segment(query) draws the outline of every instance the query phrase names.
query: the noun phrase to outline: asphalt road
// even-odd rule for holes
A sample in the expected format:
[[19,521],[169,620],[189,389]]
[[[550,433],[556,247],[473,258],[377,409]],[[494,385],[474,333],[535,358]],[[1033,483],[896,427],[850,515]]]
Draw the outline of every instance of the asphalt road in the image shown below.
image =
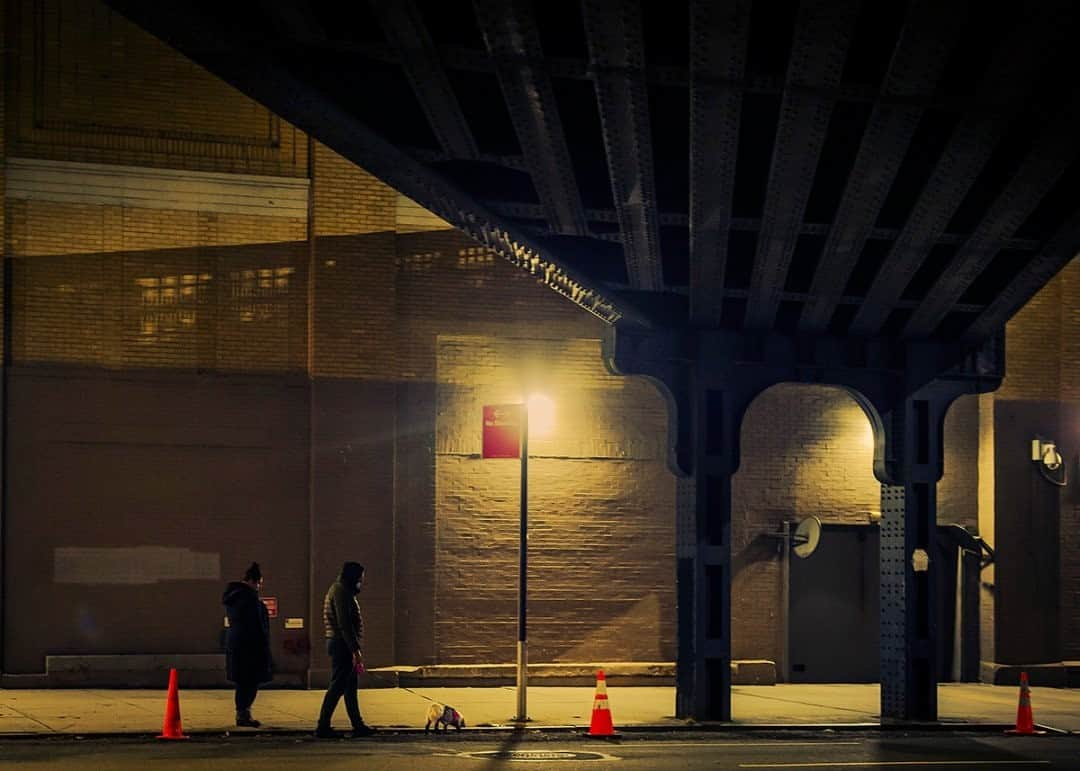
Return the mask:
[[304,737],[237,736],[164,743],[148,739],[27,739],[0,741],[0,767],[43,769],[133,769],[137,768],[230,769],[318,768],[323,769],[390,769],[394,770],[510,768],[539,769],[582,769],[611,767],[628,771],[660,769],[875,769],[1080,769],[1080,736],[1013,737],[959,733],[854,735],[837,732],[800,734],[748,735],[670,734],[627,737],[610,742],[562,735],[504,736],[451,734],[445,737],[387,736],[374,739],[318,741]]

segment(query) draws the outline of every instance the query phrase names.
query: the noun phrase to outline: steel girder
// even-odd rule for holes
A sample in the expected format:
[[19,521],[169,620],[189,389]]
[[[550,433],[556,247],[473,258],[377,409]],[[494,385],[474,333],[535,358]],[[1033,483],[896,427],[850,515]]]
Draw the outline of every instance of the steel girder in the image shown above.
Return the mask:
[[948,268],[930,289],[902,332],[903,337],[929,337],[949,312],[953,310],[967,288],[974,282],[1003,247],[1006,240],[1016,232],[1063,173],[1065,168],[1080,152],[1076,139],[1080,126],[1080,105],[1074,103],[1066,106],[1065,114],[1057,118],[1036,141],[1035,148],[1026,158],[1003,192],[997,197],[976,229],[953,259]]
[[995,297],[967,327],[961,336],[961,343],[975,344],[1005,327],[1006,322],[1064,267],[1072,260],[1080,256],[1080,210],[1076,210],[1070,218],[1047,244],[1045,248],[1027,264],[1023,275],[1013,280],[1002,290]]
[[472,198],[372,131],[369,127],[324,97],[275,59],[260,57],[259,42],[243,37],[239,29],[223,30],[203,18],[192,8],[140,3],[133,0],[107,0],[108,4],[147,29],[156,31],[165,41],[305,131],[319,136],[320,141],[492,250],[512,264],[534,276],[545,285],[609,324],[624,320],[649,328],[651,322],[626,300],[615,301],[571,269],[561,266],[523,231],[484,208]]
[[601,121],[613,196],[618,213],[629,280],[632,288],[659,291],[663,285],[661,271],[652,144],[644,68],[644,45],[640,7],[632,0],[583,0],[583,14]]
[[[874,474],[882,483],[882,714],[884,719],[936,719],[936,608],[932,585],[937,565],[934,551],[935,487],[943,468],[943,419],[948,406],[958,396],[997,389],[1004,372],[1003,346],[1000,337],[969,354],[938,344],[893,344],[882,341],[861,343],[831,338],[800,341],[771,334],[646,332],[617,326],[606,343],[605,354],[613,371],[644,376],[656,383],[669,404],[670,464],[680,476],[676,499],[678,640],[676,711],[679,717],[703,720],[730,720],[731,477],[739,468],[741,420],[755,397],[775,383],[805,382],[837,385],[849,391],[867,414],[875,433]],[[934,556],[924,572],[916,549]]]
[[722,3],[705,0],[694,0],[691,5],[690,122],[690,319],[695,324],[710,325],[719,323],[722,308],[729,233],[731,226],[739,125],[745,65],[747,29],[749,22],[749,0],[732,0]]
[[883,84],[883,94],[898,99],[911,99],[910,103],[879,103],[872,111],[811,285],[812,298],[803,308],[798,327],[801,333],[819,334],[825,331],[867,240],[873,234],[875,222],[925,109],[918,99],[932,93],[944,67],[959,25],[959,4],[938,2],[934,0],[917,0],[911,7]]
[[758,239],[751,283],[751,295],[745,317],[745,326],[750,329],[767,329],[772,327],[813,183],[835,100],[815,93],[819,89],[828,92],[839,84],[856,17],[857,5],[854,1],[804,0],[799,10],[787,77],[788,82],[798,88],[784,91],[762,218],[762,233]]
[[875,472],[882,483],[880,537],[880,696],[882,721],[937,721],[937,682],[939,639],[938,614],[937,484],[944,471],[944,423],[947,409],[958,396],[994,390],[1001,378],[984,378],[973,372],[953,372],[927,383],[881,414],[883,431],[876,437]]
[[494,60],[502,91],[532,179],[548,221],[552,223],[554,232],[569,235],[584,235],[588,233],[585,217],[550,78],[540,64],[544,58],[529,0],[475,0],[476,11],[488,50]]
[[[886,259],[889,269],[878,273],[849,329],[849,333],[862,336],[877,335],[896,303],[928,255],[931,247],[950,221],[1006,131],[1033,78],[1045,60],[1049,46],[1039,47],[1039,43],[1053,37],[1058,12],[1042,8],[1039,13],[1019,25],[1012,38],[1007,40],[979,89],[979,101],[996,102],[1003,106],[1003,110],[987,115],[976,114],[965,117],[957,127]],[[1006,53],[1017,47],[1044,53],[1023,59],[1019,64]]]
[[386,36],[393,48],[407,54],[399,57],[406,76],[439,143],[452,156],[460,158],[475,158],[478,152],[476,143],[420,14],[413,0],[369,0],[379,18]]

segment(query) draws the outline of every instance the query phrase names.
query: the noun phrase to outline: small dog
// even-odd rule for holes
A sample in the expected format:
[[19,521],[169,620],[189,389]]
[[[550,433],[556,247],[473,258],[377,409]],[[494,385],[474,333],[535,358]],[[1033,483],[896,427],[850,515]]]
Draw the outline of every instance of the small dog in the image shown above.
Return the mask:
[[466,726],[464,717],[455,709],[448,705],[444,705],[432,702],[427,711],[427,722],[425,726],[425,733],[427,733],[432,725],[437,733],[441,722],[445,733],[449,726],[453,726],[458,730]]

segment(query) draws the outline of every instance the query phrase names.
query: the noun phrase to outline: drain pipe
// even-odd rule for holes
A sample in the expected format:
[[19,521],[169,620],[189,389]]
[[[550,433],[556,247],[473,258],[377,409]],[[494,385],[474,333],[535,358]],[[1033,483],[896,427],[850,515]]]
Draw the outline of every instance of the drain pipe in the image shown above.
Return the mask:
[[791,679],[790,664],[790,569],[791,547],[791,523],[786,520],[782,524],[781,565],[781,600],[780,607],[781,617],[782,661],[780,669],[780,674],[784,683],[789,683]]
[[307,555],[307,589],[308,603],[307,638],[308,642],[307,669],[304,677],[307,687],[311,688],[312,659],[317,654],[315,633],[319,627],[315,618],[321,618],[321,609],[316,592],[315,548],[316,526],[315,503],[315,417],[315,350],[314,311],[316,264],[316,242],[314,197],[315,193],[316,147],[313,137],[308,133],[307,140],[308,183],[307,228],[307,292],[306,301],[307,309],[306,364],[308,391],[307,483],[308,532]]
[[12,289],[13,277],[13,259],[3,256],[2,286],[3,317],[2,353],[0,357],[2,372],[0,376],[0,679],[5,671],[4,653],[7,639],[6,614],[6,539],[8,507],[8,477],[7,473],[9,452],[9,409],[10,371],[12,364],[12,337],[13,315]]

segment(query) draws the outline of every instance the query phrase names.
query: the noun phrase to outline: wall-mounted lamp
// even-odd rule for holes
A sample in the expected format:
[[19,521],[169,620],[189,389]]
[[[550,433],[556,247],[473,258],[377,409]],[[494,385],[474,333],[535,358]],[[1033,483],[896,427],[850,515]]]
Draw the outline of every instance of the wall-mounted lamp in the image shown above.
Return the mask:
[[1063,487],[1067,485],[1067,471],[1065,462],[1055,442],[1051,440],[1047,440],[1037,436],[1031,443],[1031,459],[1037,466],[1041,475],[1048,481],[1055,485]]

